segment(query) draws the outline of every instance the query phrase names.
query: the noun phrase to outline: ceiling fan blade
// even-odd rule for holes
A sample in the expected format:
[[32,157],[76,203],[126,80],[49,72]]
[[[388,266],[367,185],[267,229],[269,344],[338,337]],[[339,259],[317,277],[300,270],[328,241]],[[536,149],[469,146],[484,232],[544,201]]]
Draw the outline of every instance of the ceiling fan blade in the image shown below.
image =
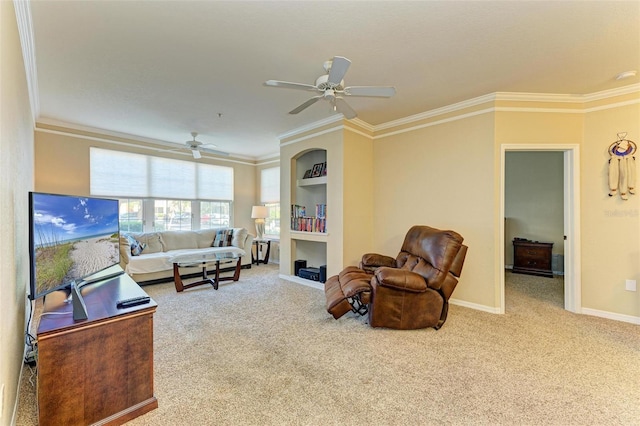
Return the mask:
[[308,84],[296,83],[281,81],[273,80],[269,80],[264,83],[265,86],[276,87],[287,88],[292,89],[312,91],[318,91],[318,88],[316,86]]
[[341,83],[351,63],[349,59],[337,56],[333,58],[328,78],[328,83],[333,83],[337,85]]
[[192,149],[193,158],[196,159],[200,159],[201,157],[201,155],[198,149]]
[[395,88],[388,86],[354,86],[350,87],[345,87],[343,94],[349,96],[379,97],[392,97],[395,93]]
[[335,101],[335,106],[338,112],[342,113],[347,119],[352,119],[356,117],[357,115],[355,111],[348,104],[348,103],[341,98],[336,98]]
[[319,96],[313,97],[308,100],[299,106],[289,112],[289,114],[296,114],[300,112],[318,101],[324,97],[321,95]]

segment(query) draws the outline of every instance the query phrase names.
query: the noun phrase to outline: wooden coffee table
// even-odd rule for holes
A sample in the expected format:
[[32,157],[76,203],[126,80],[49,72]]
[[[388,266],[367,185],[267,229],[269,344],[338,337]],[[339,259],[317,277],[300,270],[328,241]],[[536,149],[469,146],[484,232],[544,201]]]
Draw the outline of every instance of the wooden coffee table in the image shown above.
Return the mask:
[[[175,287],[177,292],[181,292],[186,289],[206,284],[212,285],[215,290],[218,290],[220,281],[239,281],[241,266],[241,259],[245,252],[238,248],[223,252],[188,253],[175,255],[169,260],[173,265]],[[202,268],[202,280],[196,282],[185,284],[179,272],[179,268],[190,267],[195,267],[198,266]],[[233,276],[225,277],[220,277],[220,265],[231,263],[236,260],[236,264]],[[215,264],[215,275],[211,277],[207,275],[207,268],[212,268]]]

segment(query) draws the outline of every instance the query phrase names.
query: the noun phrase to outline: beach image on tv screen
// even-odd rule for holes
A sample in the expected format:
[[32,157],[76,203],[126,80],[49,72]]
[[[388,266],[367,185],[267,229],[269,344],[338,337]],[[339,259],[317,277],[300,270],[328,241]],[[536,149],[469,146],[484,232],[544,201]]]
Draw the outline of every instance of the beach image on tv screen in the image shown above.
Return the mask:
[[37,293],[41,293],[82,278],[102,270],[119,262],[119,243],[118,200],[113,200],[65,196],[46,194],[33,194],[33,230],[36,283]]

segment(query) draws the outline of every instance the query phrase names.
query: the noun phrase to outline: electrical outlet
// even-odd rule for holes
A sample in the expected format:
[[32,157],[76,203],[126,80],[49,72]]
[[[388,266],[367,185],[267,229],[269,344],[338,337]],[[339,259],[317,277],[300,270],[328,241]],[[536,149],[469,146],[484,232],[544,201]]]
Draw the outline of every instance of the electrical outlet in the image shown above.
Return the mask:
[[628,291],[633,291],[635,292],[637,288],[636,281],[637,280],[631,280],[627,279],[626,282],[625,289]]

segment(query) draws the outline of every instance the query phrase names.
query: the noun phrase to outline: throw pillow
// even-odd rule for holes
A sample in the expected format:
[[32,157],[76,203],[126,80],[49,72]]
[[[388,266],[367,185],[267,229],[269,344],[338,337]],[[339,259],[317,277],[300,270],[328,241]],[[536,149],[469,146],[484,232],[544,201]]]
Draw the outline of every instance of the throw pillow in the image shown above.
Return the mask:
[[136,256],[140,255],[142,251],[146,248],[146,243],[141,243],[131,236],[125,234],[125,237],[129,243],[132,256]]
[[212,244],[212,247],[222,247],[231,246],[231,242],[233,237],[233,229],[221,229],[216,232],[216,236]]

